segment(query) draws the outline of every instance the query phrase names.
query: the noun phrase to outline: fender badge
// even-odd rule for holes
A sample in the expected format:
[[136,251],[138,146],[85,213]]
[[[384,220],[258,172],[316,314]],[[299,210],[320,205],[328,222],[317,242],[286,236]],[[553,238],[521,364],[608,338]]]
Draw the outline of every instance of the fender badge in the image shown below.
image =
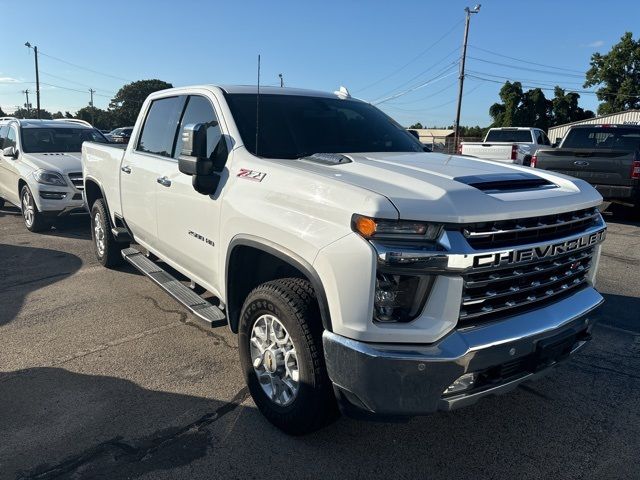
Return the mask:
[[237,177],[246,179],[260,182],[265,178],[266,174],[266,173],[255,171],[249,169],[241,168],[238,174],[237,173]]

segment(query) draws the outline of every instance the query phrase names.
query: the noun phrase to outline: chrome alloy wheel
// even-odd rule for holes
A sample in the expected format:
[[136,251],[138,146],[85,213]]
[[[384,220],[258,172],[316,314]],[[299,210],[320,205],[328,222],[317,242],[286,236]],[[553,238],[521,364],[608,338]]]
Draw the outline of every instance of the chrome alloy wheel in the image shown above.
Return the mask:
[[293,402],[299,392],[299,372],[297,355],[295,347],[289,334],[281,322],[274,315],[266,314],[259,317],[254,324],[250,335],[250,350],[253,366],[262,389],[273,402],[281,406],[287,406]]
[[100,257],[104,256],[105,250],[105,233],[100,212],[96,212],[93,219],[94,227],[94,235],[97,252]]
[[28,228],[31,228],[34,222],[35,218],[35,207],[34,202],[28,190],[25,188],[22,198],[22,212],[25,223]]

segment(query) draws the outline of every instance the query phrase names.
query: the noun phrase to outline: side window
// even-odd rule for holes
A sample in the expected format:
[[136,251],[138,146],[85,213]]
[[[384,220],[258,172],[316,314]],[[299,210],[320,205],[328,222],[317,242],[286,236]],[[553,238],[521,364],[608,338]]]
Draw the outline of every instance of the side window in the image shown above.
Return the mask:
[[175,159],[180,156],[182,149],[182,135],[180,134],[185,126],[189,124],[202,123],[207,124],[207,157],[211,157],[214,150],[217,145],[221,135],[221,132],[217,117],[211,103],[207,98],[199,96],[190,96],[186,107],[184,115],[180,124],[179,133],[174,154]]
[[542,139],[542,143],[545,145],[551,145],[551,144],[547,136],[544,132],[541,133]]
[[3,148],[7,148],[12,146],[16,148],[16,137],[17,137],[15,128],[9,127],[9,130],[7,134],[7,138],[4,140],[3,144]]
[[9,126],[5,125],[1,127],[0,128],[0,148],[4,148],[4,142],[7,136],[8,131],[8,127]]
[[177,130],[180,115],[184,105],[185,97],[169,97],[153,101],[148,112],[136,150],[140,151],[168,157],[172,156]]
[[544,143],[541,130],[536,130],[535,133],[535,139],[536,143],[541,145],[544,144]]

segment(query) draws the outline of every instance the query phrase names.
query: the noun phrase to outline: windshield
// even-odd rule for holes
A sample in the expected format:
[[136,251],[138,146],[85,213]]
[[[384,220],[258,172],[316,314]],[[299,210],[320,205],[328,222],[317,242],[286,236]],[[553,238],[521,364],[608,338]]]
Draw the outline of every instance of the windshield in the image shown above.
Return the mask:
[[394,152],[417,152],[424,151],[419,141],[393,120],[375,107],[359,101],[330,98],[292,95],[260,95],[258,152],[256,154],[256,94],[226,94],[227,100],[245,146],[250,152],[260,157],[294,159],[317,153]]
[[566,148],[605,149],[629,151],[640,150],[640,129],[612,127],[614,128],[592,127],[594,128],[574,128],[569,131],[561,147]]
[[526,130],[490,130],[487,135],[485,142],[505,142],[528,143],[532,142],[531,132]]
[[81,146],[84,141],[92,141],[102,143],[108,143],[108,141],[97,129],[79,128],[21,128],[22,144],[22,148],[25,153],[69,152],[81,152]]

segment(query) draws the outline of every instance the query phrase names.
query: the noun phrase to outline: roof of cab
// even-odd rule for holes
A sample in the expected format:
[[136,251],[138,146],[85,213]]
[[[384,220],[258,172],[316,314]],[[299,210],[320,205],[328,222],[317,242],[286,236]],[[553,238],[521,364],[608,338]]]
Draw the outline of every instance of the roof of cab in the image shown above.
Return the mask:
[[[257,94],[259,88],[255,85],[225,85],[205,84],[203,85],[195,85],[173,88],[159,91],[154,93],[154,97],[159,96],[163,96],[173,92],[182,94],[187,93],[189,89],[196,89],[198,88],[209,89],[213,88],[220,89],[225,93],[232,94]],[[265,95],[289,95],[334,98],[359,100],[350,96],[346,97],[344,94],[338,95],[336,91],[332,93],[323,91],[285,87],[260,86],[260,94]]]

